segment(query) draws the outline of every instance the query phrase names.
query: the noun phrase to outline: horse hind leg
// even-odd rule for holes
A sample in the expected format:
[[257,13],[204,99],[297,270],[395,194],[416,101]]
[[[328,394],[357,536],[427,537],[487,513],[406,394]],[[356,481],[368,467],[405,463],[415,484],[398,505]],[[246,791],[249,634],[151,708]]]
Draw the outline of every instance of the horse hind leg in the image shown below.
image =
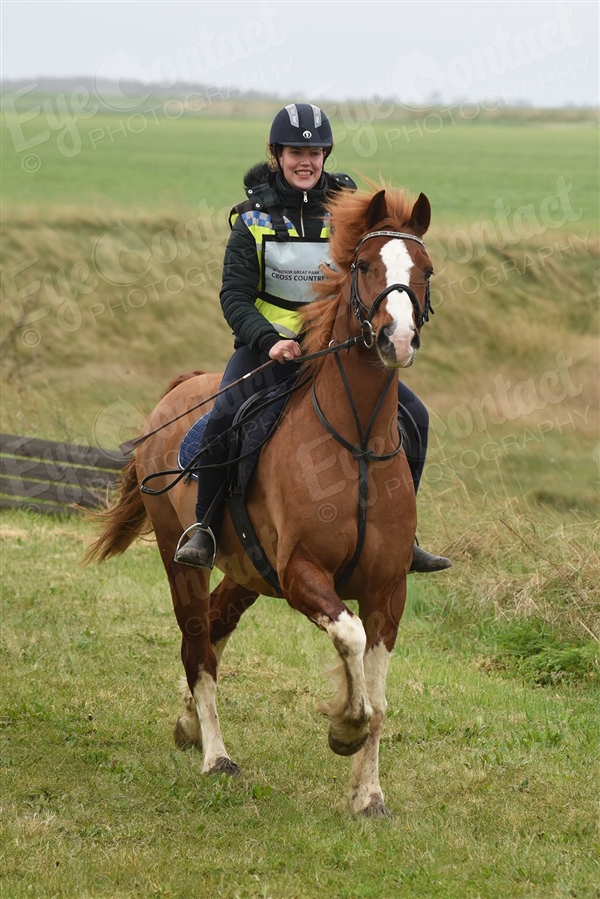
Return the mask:
[[216,679],[216,665],[214,672],[210,670],[201,670],[192,691],[198,714],[204,758],[202,772],[206,774],[225,773],[231,775],[236,775],[240,773],[239,767],[230,757],[226,751],[221,734],[217,710],[216,695],[217,677]]
[[183,749],[193,746],[202,747],[202,742],[200,724],[196,706],[190,689],[186,679],[182,677],[181,681],[182,695],[185,712],[177,719],[174,731],[174,740],[177,747]]
[[181,652],[188,688],[184,696],[185,709],[176,726],[174,735],[177,745],[201,745],[203,752],[203,773],[208,774],[224,772],[232,774],[238,773],[239,769],[229,756],[225,748],[221,733],[216,700],[217,656],[210,642],[210,609],[209,572],[181,565],[173,561],[173,552],[164,549],[159,538],[159,545],[163,559],[170,559],[165,564],[171,590],[175,613],[182,635],[182,645]]
[[[186,748],[193,745],[202,748],[201,726],[195,699],[185,677],[181,681],[184,708],[184,712],[177,720],[174,732],[174,739],[178,748]],[[218,673],[222,654],[231,634],[228,634],[213,646],[216,662],[216,680],[218,680]]]
[[243,614],[257,599],[258,594],[225,575],[221,581],[211,594],[210,601],[210,639],[218,658],[219,663],[227,641],[237,626]]
[[[210,639],[216,662],[216,683],[223,652],[244,611],[254,602],[259,595],[225,577],[212,592],[210,598]],[[184,678],[183,683],[184,713],[179,717],[175,729],[174,736],[176,745],[182,748],[192,745],[202,746],[201,724],[195,699],[188,684]],[[233,761],[224,759],[217,763],[217,770],[232,774],[239,773],[239,768]]]

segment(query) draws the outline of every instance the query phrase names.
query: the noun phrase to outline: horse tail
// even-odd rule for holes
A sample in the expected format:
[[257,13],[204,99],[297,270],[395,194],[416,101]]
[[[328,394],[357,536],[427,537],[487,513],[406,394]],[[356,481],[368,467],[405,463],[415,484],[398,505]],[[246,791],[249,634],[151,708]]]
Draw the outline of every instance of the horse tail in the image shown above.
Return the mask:
[[[111,557],[124,553],[134,540],[138,537],[152,532],[153,528],[144,506],[138,482],[135,457],[133,457],[121,471],[117,485],[117,493],[114,503],[102,511],[87,513],[87,518],[100,525],[101,529],[100,535],[87,550],[82,558],[82,563],[86,565],[92,562],[102,562]],[[205,373],[202,369],[176,376],[162,395],[165,396],[180,384],[191,378]]]
[[153,530],[144,505],[138,482],[135,458],[132,458],[122,470],[119,477],[115,502],[103,511],[91,513],[88,517],[103,526],[100,535],[88,549],[81,560],[85,564],[104,561],[112,556],[122,554],[136,538]]

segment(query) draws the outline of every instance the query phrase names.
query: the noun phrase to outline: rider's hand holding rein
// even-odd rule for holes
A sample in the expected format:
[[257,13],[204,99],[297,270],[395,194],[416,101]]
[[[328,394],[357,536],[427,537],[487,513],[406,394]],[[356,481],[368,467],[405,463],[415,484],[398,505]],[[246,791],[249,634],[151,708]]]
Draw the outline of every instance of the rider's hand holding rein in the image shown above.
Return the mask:
[[302,351],[298,343],[293,340],[280,340],[271,347],[268,354],[270,358],[275,360],[280,363],[284,363],[292,361],[301,355]]

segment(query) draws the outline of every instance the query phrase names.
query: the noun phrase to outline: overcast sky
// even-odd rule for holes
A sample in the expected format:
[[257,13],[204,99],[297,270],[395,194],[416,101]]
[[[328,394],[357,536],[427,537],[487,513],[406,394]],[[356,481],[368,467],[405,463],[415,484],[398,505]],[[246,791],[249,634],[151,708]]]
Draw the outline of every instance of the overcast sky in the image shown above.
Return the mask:
[[267,92],[286,99],[327,99],[389,97],[408,105],[502,97],[507,103],[524,100],[536,106],[589,105],[598,104],[599,61],[598,56],[599,7],[597,0],[568,2],[493,0],[472,2],[431,0],[332,2],[265,0],[205,2],[111,0],[34,0],[2,0],[2,78],[34,81],[40,76],[89,76],[157,82],[170,86],[174,81],[220,85],[234,97],[247,88]]

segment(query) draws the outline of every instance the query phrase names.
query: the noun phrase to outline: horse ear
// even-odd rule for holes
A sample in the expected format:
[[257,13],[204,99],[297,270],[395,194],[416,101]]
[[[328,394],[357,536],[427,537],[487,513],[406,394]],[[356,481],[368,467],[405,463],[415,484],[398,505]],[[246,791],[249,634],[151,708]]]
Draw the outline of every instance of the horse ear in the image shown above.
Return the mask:
[[380,222],[386,218],[388,214],[385,196],[385,190],[381,190],[372,197],[367,211],[366,220],[366,225],[367,229],[371,229],[376,224]]
[[431,209],[429,201],[426,195],[420,193],[414,205],[412,210],[410,223],[421,237],[428,230],[431,218]]

